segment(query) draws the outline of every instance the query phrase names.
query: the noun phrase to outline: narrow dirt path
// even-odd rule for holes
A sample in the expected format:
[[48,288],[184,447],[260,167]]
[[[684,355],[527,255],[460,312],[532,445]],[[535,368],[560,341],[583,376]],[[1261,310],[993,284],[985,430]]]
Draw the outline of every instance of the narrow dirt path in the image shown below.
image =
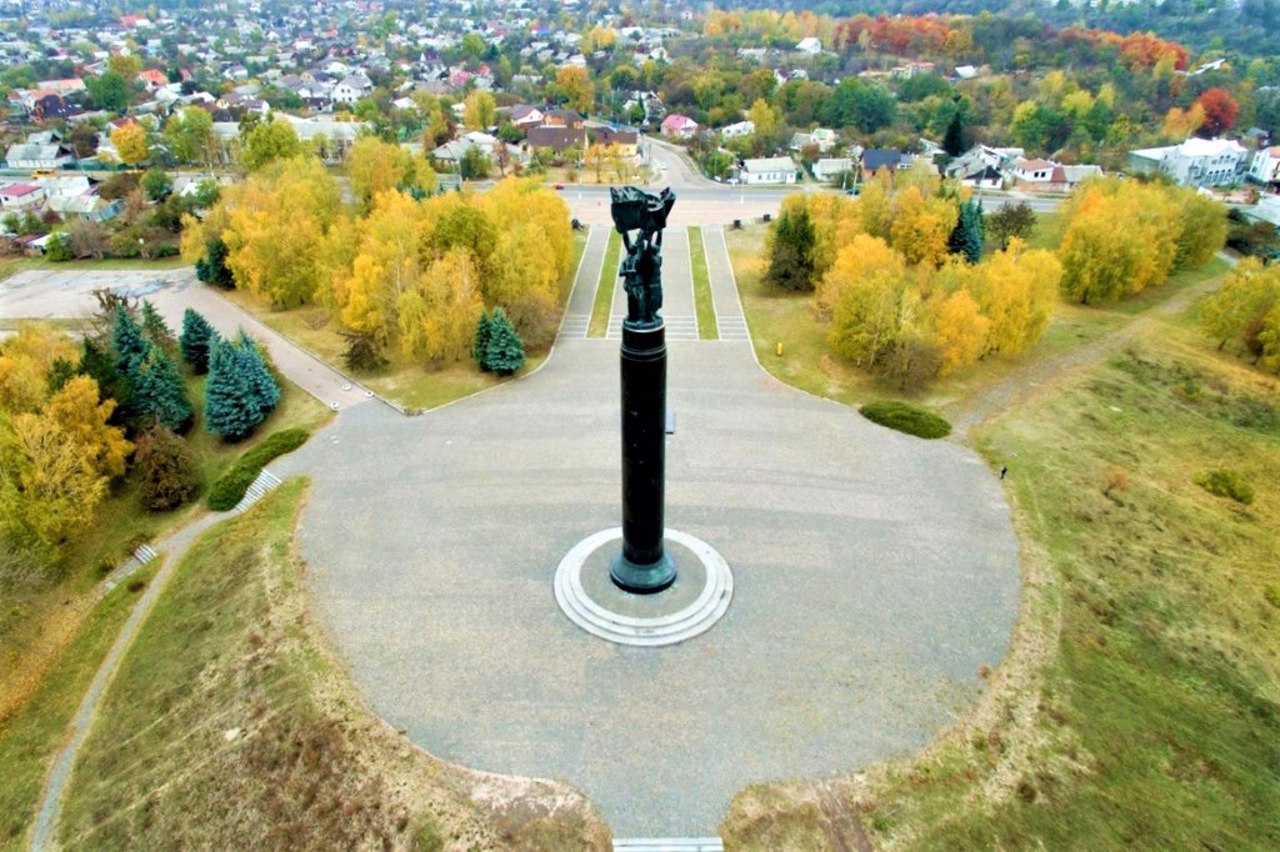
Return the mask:
[[154,548],[163,554],[163,563],[140,598],[95,675],[72,722],[70,736],[59,752],[52,766],[43,791],[29,848],[35,852],[56,848],[54,837],[60,814],[62,800],[76,755],[90,732],[99,703],[140,627],[158,599],[190,544],[203,532],[226,517],[225,513],[209,513],[198,518],[157,543]]
[[[1166,318],[1182,311],[1218,286],[1219,278],[1215,277],[1184,289],[1118,328],[1089,343],[1054,357],[1032,364],[984,390],[981,395],[947,410],[958,439],[967,440],[973,428],[993,418],[1013,406],[1044,393],[1054,387],[1069,374],[1094,364],[1122,348]],[[1217,255],[1234,268],[1239,258],[1222,252]]]

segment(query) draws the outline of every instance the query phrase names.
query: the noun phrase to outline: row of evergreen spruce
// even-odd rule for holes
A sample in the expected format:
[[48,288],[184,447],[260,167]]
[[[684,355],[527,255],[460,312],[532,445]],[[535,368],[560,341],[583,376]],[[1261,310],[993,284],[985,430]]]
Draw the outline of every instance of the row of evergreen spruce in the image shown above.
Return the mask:
[[200,487],[194,455],[181,437],[194,425],[194,411],[177,358],[187,363],[195,375],[208,375],[204,387],[204,429],[228,442],[243,440],[271,413],[281,399],[278,381],[256,343],[241,330],[234,339],[224,339],[197,311],[186,309],[181,334],[177,339],[153,305],[144,299],[139,312],[120,297],[104,296],[104,333],[83,338],[80,364],[55,363],[51,382],[57,387],[79,372],[97,380],[101,399],[116,402],[111,421],[124,428],[135,445],[134,464],[143,507],[149,510],[168,510],[189,501]]

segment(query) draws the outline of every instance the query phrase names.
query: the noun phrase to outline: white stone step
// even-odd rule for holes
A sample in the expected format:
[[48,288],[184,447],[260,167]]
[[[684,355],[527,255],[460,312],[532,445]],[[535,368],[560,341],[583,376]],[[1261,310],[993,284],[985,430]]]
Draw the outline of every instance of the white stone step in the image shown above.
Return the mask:
[[243,513],[257,502],[270,491],[278,488],[282,481],[268,470],[264,468],[247,490],[245,495],[232,511],[237,514]]
[[693,838],[615,838],[613,842],[614,852],[724,852],[723,841],[718,837],[695,837]]

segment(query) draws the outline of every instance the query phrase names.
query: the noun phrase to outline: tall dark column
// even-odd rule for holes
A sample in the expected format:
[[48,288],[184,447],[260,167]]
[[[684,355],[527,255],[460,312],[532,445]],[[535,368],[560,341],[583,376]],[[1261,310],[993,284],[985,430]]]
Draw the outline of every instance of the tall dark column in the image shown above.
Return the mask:
[[655,196],[634,187],[611,188],[611,215],[628,254],[619,268],[627,296],[627,315],[624,321],[621,360],[623,549],[611,562],[610,575],[615,584],[626,591],[644,594],[658,592],[670,586],[677,576],[674,562],[664,550],[664,501],[666,397],[666,363],[665,328],[660,312],[662,304],[661,259],[662,234],[676,197],[669,187]]
[[666,382],[667,353],[665,343],[665,325],[660,322],[654,327],[634,328],[624,324],[621,351],[621,408],[623,549],[611,563],[610,574],[615,584],[627,591],[644,594],[658,592],[670,586],[676,578],[676,566],[664,549]]

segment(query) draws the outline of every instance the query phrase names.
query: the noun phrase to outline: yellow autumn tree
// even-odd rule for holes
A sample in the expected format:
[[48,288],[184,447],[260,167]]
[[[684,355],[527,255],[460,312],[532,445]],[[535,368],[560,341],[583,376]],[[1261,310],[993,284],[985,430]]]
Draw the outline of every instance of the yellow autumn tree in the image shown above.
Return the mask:
[[475,89],[468,94],[464,101],[464,126],[469,130],[485,131],[497,124],[496,101],[490,92],[479,89]]
[[14,336],[0,343],[0,410],[10,415],[40,410],[48,395],[48,377],[54,362],[60,359],[73,364],[78,362],[79,354],[76,346],[66,334],[44,323],[26,322],[20,324]]
[[411,159],[408,153],[397,145],[385,142],[375,136],[368,135],[357,138],[345,159],[353,193],[364,204],[368,204],[376,194],[393,189],[403,183],[407,172],[411,167]]
[[435,361],[458,361],[468,356],[478,320],[484,308],[475,267],[469,252],[461,247],[446,252],[429,266],[414,287],[402,293],[398,299],[398,319],[401,348],[405,355]]
[[974,279],[970,287],[982,314],[990,321],[983,353],[996,352],[1015,354],[1026,349],[1038,340],[1049,322],[1062,277],[1062,267],[1051,251],[1026,249],[1020,240],[1013,239],[1007,248],[986,258],[974,268]]
[[932,310],[931,321],[932,332],[931,341],[936,348],[940,359],[938,374],[945,375],[975,363],[985,350],[989,320],[980,313],[978,304],[967,289],[954,292],[944,299],[938,300]]
[[385,343],[397,328],[400,295],[417,287],[424,261],[421,255],[421,247],[427,225],[423,206],[398,190],[389,190],[376,194],[371,212],[359,225],[351,271],[337,286],[336,301],[342,324],[352,330],[372,335]]
[[323,271],[319,266],[317,247],[323,244],[328,229],[338,215],[341,199],[335,182],[317,158],[306,155],[268,165],[240,186],[226,192],[223,202],[228,224],[222,236],[229,249],[227,263],[234,276],[237,288],[247,289],[278,307],[292,307],[311,301]]
[[834,351],[857,364],[869,366],[885,353],[898,337],[902,325],[900,312],[909,281],[905,259],[881,239],[864,234],[855,235],[850,244],[840,249],[832,266],[819,283],[815,297],[816,313],[830,319],[828,339]]
[[150,152],[147,142],[147,136],[145,128],[138,121],[132,121],[112,129],[109,137],[122,162],[129,165],[135,165],[149,160]]
[[896,195],[893,201],[892,223],[890,227],[890,244],[912,264],[925,263],[940,265],[948,255],[948,239],[958,217],[957,208],[952,201],[934,196],[925,197],[918,186],[912,185]]
[[557,70],[555,78],[555,87],[568,107],[585,115],[590,112],[594,105],[595,89],[589,73],[586,68],[571,65],[562,67]]

